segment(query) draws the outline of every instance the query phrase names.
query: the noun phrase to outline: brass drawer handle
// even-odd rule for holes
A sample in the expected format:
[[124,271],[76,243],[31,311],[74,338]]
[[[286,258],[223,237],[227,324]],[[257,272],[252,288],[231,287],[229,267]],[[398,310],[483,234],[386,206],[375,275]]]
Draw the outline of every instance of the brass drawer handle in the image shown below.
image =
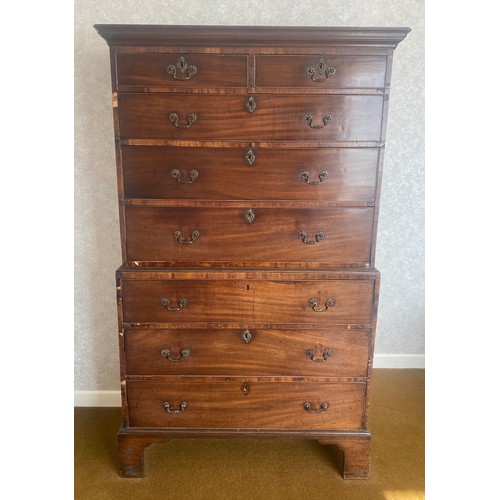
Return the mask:
[[335,306],[335,300],[330,298],[325,301],[325,307],[323,308],[318,308],[318,302],[316,299],[312,298],[309,300],[309,304],[315,312],[323,312],[330,308]]
[[306,72],[313,82],[323,82],[327,80],[331,76],[336,73],[336,67],[327,67],[324,58],[320,58],[315,66],[311,66],[307,68]]
[[165,409],[168,413],[179,413],[184,412],[184,410],[188,407],[188,403],[186,401],[182,401],[180,404],[180,405],[179,409],[171,409],[170,407],[170,403],[167,401],[163,403],[163,405]]
[[190,234],[190,239],[185,240],[181,231],[177,230],[173,233],[174,238],[180,243],[183,244],[191,244],[195,242],[200,236],[200,233],[196,230],[192,231]]
[[315,240],[307,240],[307,234],[305,231],[301,231],[298,236],[302,241],[305,244],[311,245],[315,245],[319,243],[321,240],[325,239],[325,235],[324,232],[317,232],[315,235]]
[[327,171],[323,170],[318,174],[319,181],[309,181],[310,175],[311,174],[307,171],[302,172],[301,175],[302,178],[307,184],[312,185],[317,185],[324,181],[328,176],[329,175]]
[[190,65],[186,62],[185,58],[181,56],[176,62],[175,65],[170,63],[167,67],[167,71],[174,79],[183,81],[188,80],[193,76],[197,74],[197,67],[194,65]]
[[305,121],[309,126],[310,128],[315,129],[321,129],[327,126],[332,120],[332,115],[330,114],[325,115],[322,120],[324,124],[320,125],[312,125],[313,121],[313,117],[310,113],[305,116]]
[[172,357],[170,348],[166,348],[161,350],[160,355],[168,359],[169,361],[176,362],[180,361],[190,356],[192,354],[191,353],[190,349],[185,348],[180,351],[180,356],[176,358]]
[[178,307],[172,307],[170,306],[170,302],[168,298],[161,298],[161,303],[164,307],[170,311],[179,311],[184,308],[188,306],[188,300],[184,298],[181,298],[178,302]]
[[249,97],[246,102],[245,105],[245,106],[247,110],[250,114],[253,114],[256,109],[257,105],[256,101],[254,97]]
[[192,124],[196,122],[198,116],[194,113],[189,113],[187,119],[187,124],[180,124],[178,123],[179,117],[177,113],[173,112],[169,114],[169,119],[172,124],[176,127],[181,129],[185,129],[190,128]]
[[312,403],[308,402],[304,402],[303,406],[305,410],[311,413],[323,413],[329,408],[329,404],[325,402],[321,403],[320,407],[319,409],[313,408],[313,407]]
[[180,171],[174,168],[171,172],[171,177],[176,180],[180,183],[185,184],[189,184],[193,183],[195,179],[199,178],[199,172],[195,169],[190,171],[189,174],[189,180],[182,180],[181,178]]
[[322,354],[323,358],[314,358],[315,352],[313,349],[309,349],[308,351],[307,349],[306,355],[314,362],[325,362],[332,355],[332,351],[329,349],[324,350]]

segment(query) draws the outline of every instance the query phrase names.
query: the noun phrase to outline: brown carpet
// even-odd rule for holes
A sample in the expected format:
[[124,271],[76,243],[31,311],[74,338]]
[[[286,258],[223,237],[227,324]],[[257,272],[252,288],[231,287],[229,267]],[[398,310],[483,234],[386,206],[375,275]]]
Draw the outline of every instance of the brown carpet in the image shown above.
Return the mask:
[[421,370],[374,370],[369,421],[372,437],[371,476],[369,480],[348,481],[341,478],[342,453],[333,447],[325,447],[313,441],[286,439],[175,439],[165,444],[153,444],[145,450],[145,465],[146,477],[142,479],[121,479],[116,472],[116,434],[120,425],[120,408],[75,408],[75,499],[129,499],[258,500],[263,499],[292,500],[296,499],[369,500],[422,500],[424,496],[424,384],[425,372]]

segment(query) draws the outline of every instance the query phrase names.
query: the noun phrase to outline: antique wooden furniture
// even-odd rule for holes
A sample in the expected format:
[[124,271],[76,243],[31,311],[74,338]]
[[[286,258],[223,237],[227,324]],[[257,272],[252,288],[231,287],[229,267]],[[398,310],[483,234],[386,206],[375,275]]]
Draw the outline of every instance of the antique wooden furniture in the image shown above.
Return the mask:
[[117,271],[117,288],[123,421],[119,434],[120,474],[126,477],[143,477],[143,448],[176,437],[250,436],[311,438],[344,451],[344,478],[368,477],[370,436],[367,419],[380,276],[374,267],[376,231],[393,49],[410,31],[406,28],[296,28],[97,25],[96,29],[108,42],[110,50],[123,265]]

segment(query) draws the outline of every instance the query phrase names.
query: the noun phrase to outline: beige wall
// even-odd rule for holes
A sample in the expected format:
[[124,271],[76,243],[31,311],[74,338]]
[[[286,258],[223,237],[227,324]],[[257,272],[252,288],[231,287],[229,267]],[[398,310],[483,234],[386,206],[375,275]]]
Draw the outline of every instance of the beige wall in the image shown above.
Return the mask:
[[376,264],[382,275],[376,353],[395,354],[424,354],[424,34],[424,0],[232,0],[220,1],[198,0],[75,0],[75,390],[119,390],[119,370],[114,272],[121,262],[118,217],[108,47],[91,26],[97,23],[262,25],[407,26],[413,30],[395,52],[380,214]]

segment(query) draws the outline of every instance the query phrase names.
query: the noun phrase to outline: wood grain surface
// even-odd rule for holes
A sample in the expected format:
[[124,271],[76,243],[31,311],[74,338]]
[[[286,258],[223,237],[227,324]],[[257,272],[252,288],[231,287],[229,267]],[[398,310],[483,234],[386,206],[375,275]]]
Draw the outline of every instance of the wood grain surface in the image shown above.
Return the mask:
[[[122,284],[123,316],[124,322],[138,323],[145,322],[211,322],[252,321],[276,324],[293,322],[297,323],[338,324],[352,323],[359,324],[371,324],[374,281],[303,281],[299,282],[287,281],[201,280],[124,280]],[[186,299],[189,304],[177,311],[170,311],[162,305],[162,298],[168,298],[172,308],[177,308],[181,299]],[[326,310],[316,312],[311,305],[311,298],[317,302],[317,308]],[[329,298],[336,303],[330,308],[324,309]]]
[[[301,96],[261,95],[255,96],[256,108],[252,115],[246,108],[246,103],[249,97],[242,95],[204,95],[182,94],[123,94],[119,95],[118,106],[121,139],[137,138],[158,139],[164,138],[190,140],[263,140],[287,140],[380,141],[384,96],[372,95],[305,95]],[[188,128],[178,128],[169,121],[170,113],[177,113],[179,125],[187,126],[189,114],[194,113],[198,119]],[[313,128],[306,123],[306,115],[312,115],[312,126],[321,128]],[[323,120],[328,114],[331,118],[331,122],[323,127]]]
[[[147,381],[128,381],[127,388],[130,427],[262,428],[277,429],[361,429],[365,383],[342,384],[338,383],[260,382],[251,382],[244,386],[245,382],[207,381],[198,383],[180,378],[177,382]],[[168,413],[163,406],[165,402],[169,402],[171,410],[179,410],[182,402],[188,403],[186,409],[179,413]],[[307,411],[303,405],[308,402],[312,404],[311,410],[319,409],[325,403],[329,406],[325,411],[318,413]]]
[[[175,200],[285,200],[319,202],[348,206],[369,205],[374,203],[379,150],[375,148],[321,148],[299,149],[243,148],[207,148],[122,146],[122,155],[125,198]],[[175,169],[179,172],[178,179],[172,173]],[[326,171],[326,177],[322,181],[320,175]],[[189,175],[196,170],[194,181]]]
[[[363,377],[367,376],[367,366],[370,331],[348,331],[329,329],[306,330],[302,329],[289,330],[275,329],[264,330],[256,329],[132,329],[125,331],[126,370],[128,375],[215,375],[280,376]],[[190,351],[187,357],[181,353],[186,349]],[[170,356],[165,356],[165,349],[170,350]]]
[[[301,266],[308,262],[322,262],[326,265],[341,267],[352,263],[365,268],[370,260],[373,214],[373,208],[297,209],[274,209],[230,208],[146,207],[128,206],[125,211],[127,223],[127,260],[137,261],[188,262],[232,262],[236,265],[247,262],[286,262]],[[246,217],[250,210],[254,219],[250,224]],[[176,236],[176,231],[181,231],[181,244]],[[195,239],[192,235],[195,230],[200,235]]]

